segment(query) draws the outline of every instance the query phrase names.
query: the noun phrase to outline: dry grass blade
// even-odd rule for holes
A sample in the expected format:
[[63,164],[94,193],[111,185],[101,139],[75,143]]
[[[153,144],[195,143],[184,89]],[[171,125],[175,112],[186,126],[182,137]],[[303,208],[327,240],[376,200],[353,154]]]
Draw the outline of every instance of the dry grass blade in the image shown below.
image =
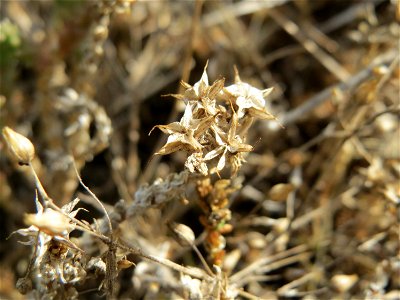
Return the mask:
[[334,90],[337,89],[344,91],[350,90],[358,86],[363,82],[367,80],[373,76],[373,69],[378,66],[387,64],[396,59],[397,53],[397,49],[390,49],[390,50],[380,55],[376,58],[364,69],[360,71],[347,80],[331,86],[325,89],[316,95],[307,100],[300,106],[284,114],[284,116],[280,117],[280,120],[284,126],[295,122],[305,117],[314,109],[323,103],[329,100]]
[[304,35],[304,34],[296,24],[292,21],[287,18],[281,13],[275,9],[271,9],[268,13],[272,18],[290,34],[295,37],[310,54],[311,54],[328,70],[341,81],[346,81],[350,76],[347,70],[342,67],[334,58],[326,53],[321,49],[318,46],[314,41]]

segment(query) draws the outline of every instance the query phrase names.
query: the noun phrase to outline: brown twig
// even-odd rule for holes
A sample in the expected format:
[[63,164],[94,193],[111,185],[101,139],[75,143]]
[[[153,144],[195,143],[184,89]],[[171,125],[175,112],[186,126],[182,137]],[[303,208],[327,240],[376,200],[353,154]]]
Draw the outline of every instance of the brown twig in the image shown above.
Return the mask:
[[310,112],[323,103],[328,100],[329,100],[334,90],[338,89],[342,91],[346,91],[352,89],[368,79],[373,75],[373,69],[380,65],[385,65],[393,61],[399,52],[395,49],[390,49],[390,50],[381,55],[373,60],[373,62],[364,69],[363,69],[356,74],[351,77],[347,80],[331,86],[321,91],[321,92],[305,101],[303,104],[280,117],[279,118],[282,125],[286,126],[296,122],[306,117]]
[[347,80],[350,76],[347,70],[342,67],[333,57],[326,53],[312,40],[303,33],[297,25],[283,14],[276,9],[271,9],[268,13],[283,29],[291,35],[302,44],[303,47],[309,52],[328,70],[341,81]]

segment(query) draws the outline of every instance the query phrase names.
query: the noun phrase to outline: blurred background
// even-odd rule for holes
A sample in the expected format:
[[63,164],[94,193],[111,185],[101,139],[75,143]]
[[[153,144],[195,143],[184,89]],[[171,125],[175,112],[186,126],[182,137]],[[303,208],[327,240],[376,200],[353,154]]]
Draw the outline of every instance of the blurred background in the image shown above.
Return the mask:
[[[257,122],[246,141],[255,146],[237,177],[243,187],[231,197],[233,231],[227,238],[227,252],[240,249],[240,258],[232,270],[239,270],[262,257],[268,257],[297,246],[306,247],[308,255],[265,272],[264,277],[251,280],[242,286],[248,292],[265,299],[362,299],[397,299],[400,288],[400,272],[398,228],[400,195],[399,68],[400,6],[398,1],[314,1],[310,0],[292,1],[117,1],[51,0],[45,1],[0,1],[0,128],[8,126],[30,138],[36,149],[35,167],[48,193],[61,206],[78,196],[83,199],[75,173],[68,160],[69,153],[73,154],[84,181],[107,206],[113,206],[121,199],[131,203],[139,186],[182,170],[186,155],[181,153],[160,157],[155,155],[167,138],[158,130],[148,135],[153,126],[179,120],[183,105],[172,97],[161,96],[181,92],[180,80],[193,84],[199,80],[207,60],[210,83],[221,77],[232,84],[236,65],[243,81],[261,89],[275,87],[266,105],[279,121]],[[7,156],[3,139],[0,143],[0,297],[6,299],[22,298],[14,287],[17,279],[24,275],[31,249],[18,243],[16,235],[6,239],[12,232],[25,226],[22,221],[23,213],[34,212],[35,187],[31,175]],[[144,219],[147,225],[135,234],[154,244],[170,241],[164,222],[167,218],[185,223],[200,236],[202,232],[196,205],[154,212]],[[120,298],[146,299],[146,291],[131,283],[135,270],[122,271]],[[90,212],[77,215],[89,221],[102,215],[88,202],[82,202]]]

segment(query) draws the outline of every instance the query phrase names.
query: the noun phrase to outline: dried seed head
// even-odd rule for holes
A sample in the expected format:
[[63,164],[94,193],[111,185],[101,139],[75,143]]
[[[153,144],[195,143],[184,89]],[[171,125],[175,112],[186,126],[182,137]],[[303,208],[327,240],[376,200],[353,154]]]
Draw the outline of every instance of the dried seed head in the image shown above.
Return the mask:
[[16,132],[12,129],[7,126],[2,129],[3,136],[8,146],[10,152],[13,158],[17,160],[19,164],[24,165],[29,165],[33,159],[35,154],[35,150],[33,145],[29,139],[22,135]]
[[267,111],[265,98],[271,93],[272,88],[261,90],[241,81],[235,68],[235,84],[224,88],[225,78],[220,78],[209,85],[206,63],[201,79],[192,86],[181,81],[185,91],[181,94],[170,95],[185,102],[186,108],[180,121],[171,123],[167,125],[160,125],[154,126],[169,135],[167,142],[156,154],[164,155],[183,150],[189,153],[185,166],[191,173],[199,173],[206,175],[222,172],[225,168],[231,168],[231,173],[234,177],[245,160],[245,153],[253,151],[253,146],[245,142],[248,131],[254,119],[277,119]]

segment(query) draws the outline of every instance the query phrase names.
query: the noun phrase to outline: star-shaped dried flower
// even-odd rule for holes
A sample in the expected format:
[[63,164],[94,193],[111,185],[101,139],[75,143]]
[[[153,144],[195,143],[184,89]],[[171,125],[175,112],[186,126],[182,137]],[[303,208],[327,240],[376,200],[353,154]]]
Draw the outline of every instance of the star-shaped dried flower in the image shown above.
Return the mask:
[[152,130],[155,128],[158,128],[165,133],[170,135],[168,138],[167,143],[155,154],[160,155],[164,155],[169,154],[176,151],[182,150],[186,150],[192,152],[201,152],[203,147],[198,140],[200,136],[209,126],[212,123],[215,116],[211,116],[200,119],[193,119],[192,106],[189,104],[187,104],[184,114],[179,122],[174,122],[167,125],[156,125]]
[[156,154],[159,155],[164,155],[169,154],[176,151],[183,150],[188,150],[201,151],[202,146],[194,137],[195,130],[191,127],[192,113],[192,109],[190,105],[187,105],[183,116],[180,122],[174,122],[167,125],[157,125],[152,129],[149,134],[154,130],[154,128],[158,128],[165,133],[169,135],[167,142]]
[[253,150],[253,148],[251,145],[243,143],[242,139],[236,133],[238,122],[238,118],[235,112],[231,119],[229,131],[228,134],[225,134],[219,129],[215,126],[213,128],[215,134],[215,138],[218,145],[218,147],[205,155],[204,159],[205,161],[210,160],[220,155],[221,156],[218,162],[216,167],[217,171],[221,171],[225,167],[226,161],[226,156],[233,157],[236,164],[233,168],[232,167],[234,175],[239,168],[242,160],[243,160],[241,152],[249,152]]
[[[244,153],[254,150],[252,146],[244,142],[254,118],[267,119],[276,119],[265,108],[266,103],[264,99],[273,89],[261,90],[241,81],[237,71],[235,68],[235,84],[224,89],[225,78],[217,79],[210,87],[207,72],[207,63],[199,81],[192,86],[185,82],[181,83],[186,89],[185,93],[172,96],[183,101],[187,105],[184,114],[180,122],[174,122],[167,125],[157,125],[152,130],[157,127],[169,136],[167,142],[156,154],[163,155],[180,150],[185,150],[189,152],[185,165],[192,173],[196,171],[204,175],[220,171],[225,168],[227,160],[233,174],[236,174],[244,160]],[[216,166],[209,171],[207,162],[218,157],[218,161]]]
[[218,109],[216,103],[216,96],[222,91],[224,87],[225,79],[221,78],[214,81],[210,87],[207,72],[208,60],[204,68],[203,73],[199,81],[192,86],[189,84],[182,81],[181,83],[186,90],[183,95],[177,94],[171,94],[169,95],[181,100],[182,100],[186,103],[194,104],[193,111],[193,115],[197,118],[202,117],[205,112],[205,116],[214,115],[218,113]]
[[276,119],[273,115],[267,111],[265,107],[266,103],[264,98],[268,96],[272,92],[273,88],[269,88],[264,90],[260,90],[246,83],[242,82],[239,76],[237,69],[235,67],[235,84],[228,86],[222,91],[227,94],[225,97],[230,99],[234,98],[235,99],[234,103],[238,106],[237,113],[240,120],[244,116],[246,112],[251,116],[261,119]]
[[184,93],[186,99],[189,100],[200,100],[201,98],[206,96],[209,89],[209,83],[208,76],[206,71],[208,66],[208,60],[204,68],[202,76],[199,81],[192,86],[186,83],[183,83],[184,87],[188,89]]

